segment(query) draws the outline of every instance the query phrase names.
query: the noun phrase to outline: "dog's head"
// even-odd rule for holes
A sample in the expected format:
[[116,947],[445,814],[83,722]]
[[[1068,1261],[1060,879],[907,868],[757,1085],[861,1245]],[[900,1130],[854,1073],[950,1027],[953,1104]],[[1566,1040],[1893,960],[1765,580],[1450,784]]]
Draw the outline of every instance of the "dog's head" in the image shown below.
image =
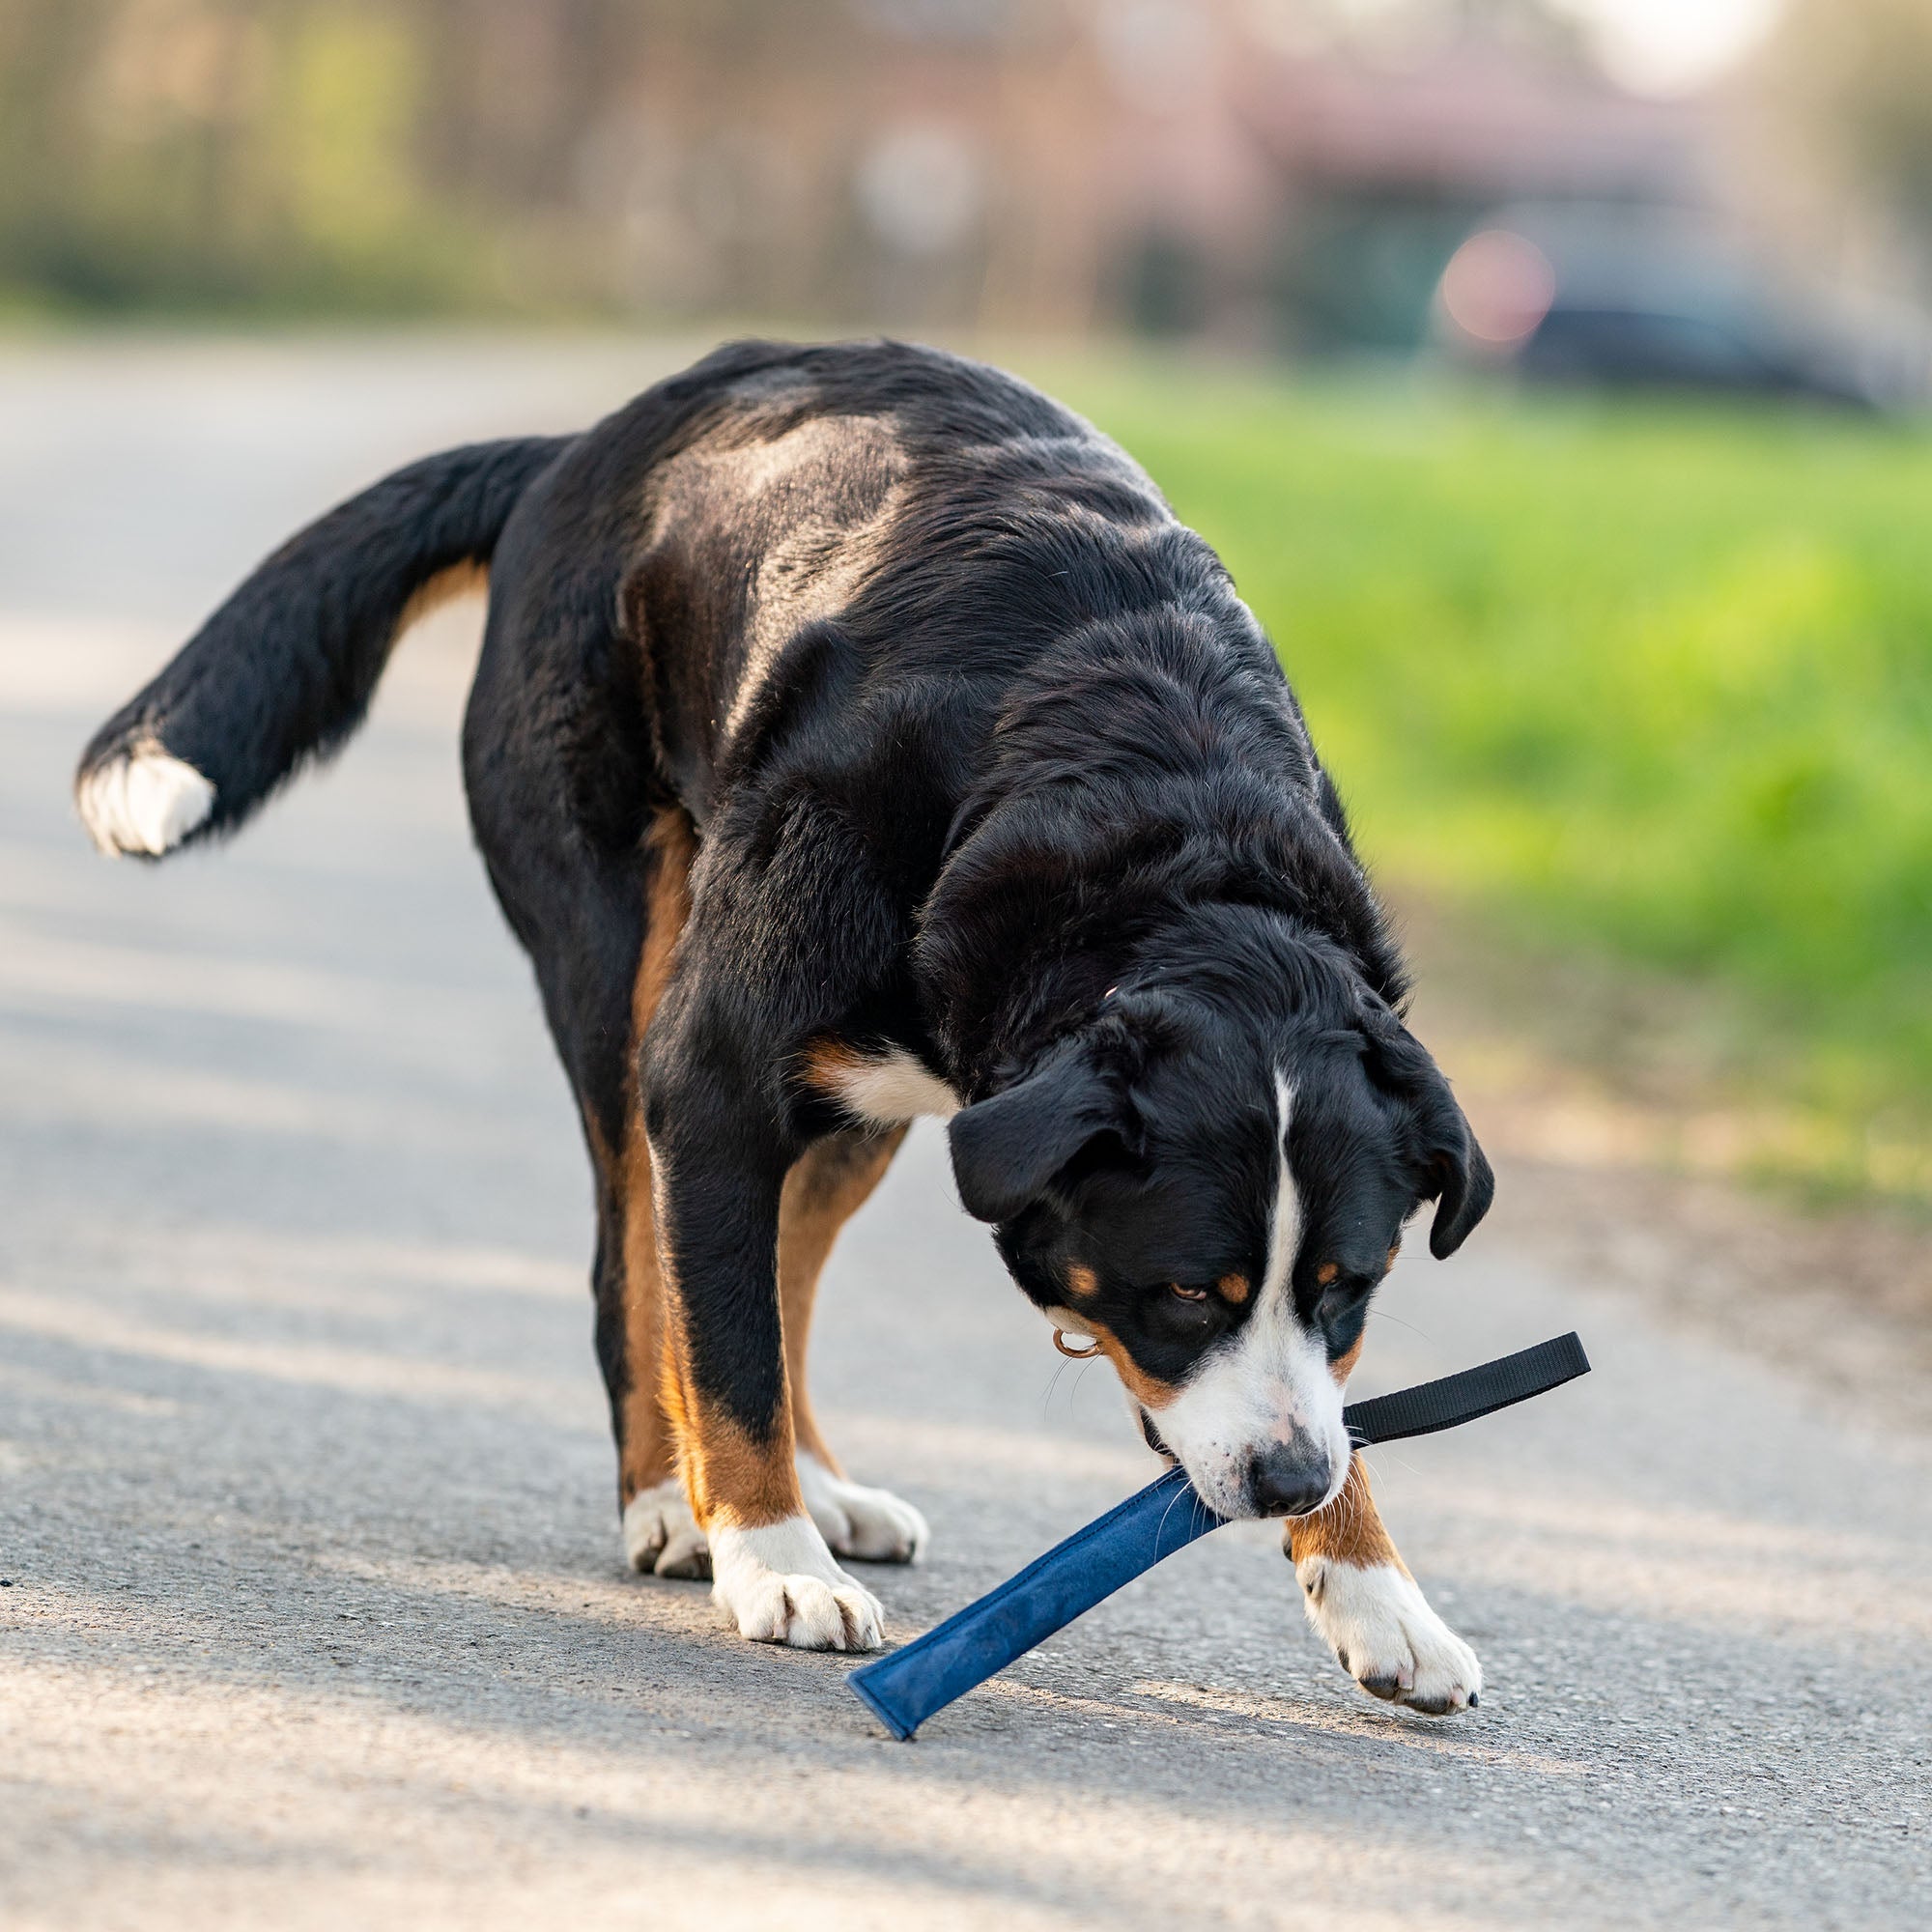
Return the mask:
[[1492,1172],[1435,1061],[1332,949],[1274,932],[1255,956],[1149,974],[1111,992],[1088,1026],[1063,1038],[1016,1081],[953,1117],[950,1131],[955,1179],[968,1211],[995,1225],[1002,1254],[1022,1288],[1065,1329],[1095,1338],[1118,1369],[1151,1441],[1178,1459],[1202,1495],[1224,1516],[1303,1515],[1338,1493],[1350,1461],[1340,1393],[1359,1346],[1371,1295],[1392,1263],[1406,1220],[1424,1200],[1436,1202],[1429,1244],[1438,1259],[1454,1252],[1490,1207]]

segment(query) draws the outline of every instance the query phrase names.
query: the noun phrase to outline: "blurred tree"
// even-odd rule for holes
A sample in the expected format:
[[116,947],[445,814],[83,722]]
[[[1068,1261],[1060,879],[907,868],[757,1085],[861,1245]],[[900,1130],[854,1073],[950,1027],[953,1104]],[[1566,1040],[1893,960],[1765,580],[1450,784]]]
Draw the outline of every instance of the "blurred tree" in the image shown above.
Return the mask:
[[[0,0],[0,296],[71,307],[427,308],[484,304],[527,309],[678,301],[676,276],[639,274],[639,238],[655,233],[671,261],[690,260],[690,298],[749,307],[827,307],[825,277],[839,281],[838,206],[825,195],[851,177],[849,147],[877,109],[858,49],[901,42],[942,42],[972,14],[979,39],[1015,10],[1001,0]],[[787,178],[809,162],[820,178],[813,222],[790,230]]]
[[[477,213],[443,169],[435,134],[449,120],[463,65],[438,57],[453,40],[454,8],[429,0],[0,0],[0,283],[57,305],[419,308],[478,299],[493,259]],[[568,27],[589,5],[529,0],[520,11]]]
[[1932,0],[1793,0],[1766,51],[1760,71],[1775,104],[1800,122],[1822,153],[1932,251]]

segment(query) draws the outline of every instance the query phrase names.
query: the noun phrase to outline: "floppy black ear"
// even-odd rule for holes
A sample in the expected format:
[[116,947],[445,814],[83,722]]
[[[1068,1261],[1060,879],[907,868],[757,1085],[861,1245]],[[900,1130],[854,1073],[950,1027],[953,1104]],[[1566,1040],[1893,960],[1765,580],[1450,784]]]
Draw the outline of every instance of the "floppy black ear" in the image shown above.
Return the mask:
[[1468,1126],[1466,1119],[1442,1081],[1442,1104],[1447,1113],[1438,1123],[1429,1156],[1432,1173],[1437,1184],[1437,1206],[1430,1236],[1430,1249],[1435,1258],[1444,1259],[1456,1252],[1492,1206],[1494,1190],[1492,1170]]
[[1491,1208],[1494,1192],[1493,1173],[1444,1076],[1423,1045],[1390,1014],[1371,1013],[1367,1028],[1372,1045],[1372,1058],[1388,1086],[1407,1099],[1415,1111],[1425,1198],[1432,1196],[1438,1202],[1430,1236],[1431,1253],[1441,1260],[1456,1252]]
[[968,1212],[986,1223],[1005,1221],[1040,1197],[1053,1178],[1086,1144],[1103,1132],[1122,1130],[1125,1112],[1118,1082],[1102,1071],[1086,1042],[1068,1041],[1058,1047],[1025,1079],[954,1116],[948,1128],[953,1170],[960,1198]]

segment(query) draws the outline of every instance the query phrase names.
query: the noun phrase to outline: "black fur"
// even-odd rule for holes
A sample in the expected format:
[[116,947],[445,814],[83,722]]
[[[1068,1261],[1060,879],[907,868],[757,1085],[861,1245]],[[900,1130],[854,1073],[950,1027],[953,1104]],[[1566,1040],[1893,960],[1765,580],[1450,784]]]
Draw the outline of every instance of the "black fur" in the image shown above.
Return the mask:
[[[354,726],[409,592],[445,560],[494,554],[490,622],[463,739],[473,821],[497,894],[537,970],[548,1016],[587,1119],[615,1146],[639,1080],[696,1395],[757,1439],[781,1426],[784,1387],[773,1266],[780,1186],[800,1151],[844,1119],[804,1070],[816,1043],[907,1050],[968,1102],[951,1129],[958,1184],[1031,1295],[1054,1306],[1074,1260],[1097,1273],[1101,1316],[1147,1375],[1176,1381],[1253,1307],[1175,1297],[1171,1286],[1262,1274],[1278,1173],[1277,1073],[1293,1093],[1290,1149],[1306,1222],[1293,1293],[1337,1357],[1354,1342],[1389,1245],[1419,1200],[1438,1199],[1432,1246],[1451,1253],[1489,1206],[1491,1175],[1439,1072],[1399,1021],[1405,973],[1276,655],[1208,545],[1177,522],[1142,471],[1082,420],[1008,375],[939,353],[888,343],[807,349],[750,342],[722,350],[576,440],[495,444],[417,464],[321,521],[267,563],[87,754],[147,733],[215,780],[215,825],[231,824],[298,761]],[[644,831],[667,808],[687,812],[698,838],[690,914],[665,998],[632,1065],[625,1047],[644,918]]]
[[120,752],[157,742],[215,784],[214,811],[191,838],[234,828],[306,759],[326,756],[353,732],[365,714],[403,612],[417,588],[451,565],[487,562],[509,514],[532,479],[565,445],[564,440],[530,439],[463,447],[412,465],[319,520],[264,561],[150,686],[99,729],[84,753],[77,782]]

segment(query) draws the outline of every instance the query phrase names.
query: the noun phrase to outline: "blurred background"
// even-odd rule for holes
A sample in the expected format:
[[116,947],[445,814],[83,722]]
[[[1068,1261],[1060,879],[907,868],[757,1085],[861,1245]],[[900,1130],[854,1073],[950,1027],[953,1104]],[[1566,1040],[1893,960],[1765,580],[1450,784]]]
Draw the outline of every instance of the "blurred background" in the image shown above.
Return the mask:
[[46,313],[480,313],[669,322],[784,318],[799,326],[1122,334],[1208,341],[1253,354],[1454,354],[1554,373],[1664,379],[1893,404],[1922,393],[1932,205],[1932,9],[1908,0],[11,0],[0,11],[0,287],[16,307]]
[[[0,596],[15,614],[57,602],[32,525],[42,483],[89,407],[193,449],[224,408],[291,436],[276,380],[406,419],[433,390],[455,436],[522,411],[548,427],[582,419],[726,332],[903,332],[988,354],[1050,385],[1122,440],[1222,552],[1276,639],[1427,974],[1423,1023],[1503,1151],[1584,1181],[1627,1228],[1658,1201],[1742,1243],[1772,1210],[1699,1197],[1800,1208],[1831,1241],[1760,1237],[1764,1267],[1829,1267],[1923,1314],[1932,1307],[1932,5],[1888,0],[0,0],[0,305],[16,455]],[[249,561],[250,507],[321,508],[233,474],[160,510],[119,472],[72,486],[109,550],[112,519],[168,517],[201,609]]]

